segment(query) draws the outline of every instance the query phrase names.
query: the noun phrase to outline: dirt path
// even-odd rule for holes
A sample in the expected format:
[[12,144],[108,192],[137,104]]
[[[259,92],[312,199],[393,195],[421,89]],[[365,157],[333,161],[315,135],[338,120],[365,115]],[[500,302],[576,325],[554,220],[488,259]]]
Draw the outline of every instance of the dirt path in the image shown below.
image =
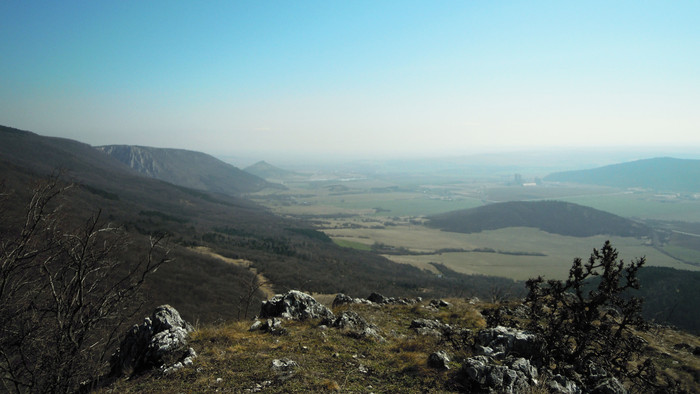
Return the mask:
[[242,259],[234,259],[223,256],[214,252],[206,247],[201,246],[190,248],[194,251],[218,259],[227,263],[239,266],[246,268],[256,275],[260,283],[262,284],[259,289],[268,299],[274,296],[275,294],[270,281],[262,274],[257,272],[257,270],[252,266],[252,262]]

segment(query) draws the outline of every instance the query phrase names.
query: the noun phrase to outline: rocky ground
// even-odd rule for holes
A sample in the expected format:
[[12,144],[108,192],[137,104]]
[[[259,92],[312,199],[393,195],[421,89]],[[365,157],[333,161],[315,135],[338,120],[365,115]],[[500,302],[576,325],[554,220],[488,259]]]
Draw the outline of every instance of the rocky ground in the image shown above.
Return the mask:
[[[113,359],[113,382],[101,391],[112,392],[378,392],[445,392],[576,393],[585,392],[618,393],[651,390],[651,388],[634,388],[594,365],[587,366],[587,371],[566,377],[537,362],[538,338],[516,327],[523,316],[519,303],[499,305],[464,299],[434,300],[387,298],[375,293],[364,300],[338,295],[331,306],[322,305],[305,293],[293,291],[275,297],[262,304],[259,319],[191,329],[171,308],[161,307],[140,326],[135,326]],[[697,393],[700,388],[700,338],[665,327],[655,327],[643,335],[648,344],[645,354],[652,356],[658,371],[678,383],[676,391]],[[511,327],[500,325],[488,327],[487,322],[511,322]]]

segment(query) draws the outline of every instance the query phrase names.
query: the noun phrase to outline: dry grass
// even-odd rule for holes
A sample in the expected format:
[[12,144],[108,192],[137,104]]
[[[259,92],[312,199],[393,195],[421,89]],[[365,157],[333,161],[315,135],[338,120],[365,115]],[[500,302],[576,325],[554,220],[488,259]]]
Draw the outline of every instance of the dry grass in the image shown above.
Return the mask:
[[[483,303],[473,305],[464,300],[450,299],[451,307],[437,310],[427,307],[428,301],[416,305],[400,306],[344,305],[333,310],[337,315],[344,310],[352,310],[379,328],[383,340],[351,338],[338,329],[319,327],[319,321],[296,322],[287,320],[282,324],[289,332],[281,336],[248,331],[251,322],[236,322],[201,327],[191,334],[191,344],[199,355],[193,367],[165,376],[153,374],[117,382],[104,392],[149,392],[153,393],[222,391],[227,392],[242,392],[260,390],[267,393],[298,392],[457,392],[458,388],[454,382],[463,359],[471,355],[470,349],[432,335],[421,335],[409,328],[411,321],[417,318],[436,319],[451,326],[478,329],[487,325],[478,310],[494,305]],[[648,342],[647,354],[653,355],[660,371],[680,381],[683,388],[690,392],[697,391],[699,383],[694,380],[700,370],[700,362],[690,349],[674,349],[674,344],[685,343],[692,347],[700,346],[700,339],[692,335],[668,329],[659,329],[643,335]],[[289,379],[280,378],[271,369],[272,359],[290,358],[300,365]],[[443,349],[451,356],[450,371],[440,371],[427,366],[428,354]],[[532,389],[532,393],[547,393],[543,385]]]
[[669,376],[676,381],[680,383],[682,389],[686,390],[686,392],[696,392],[700,391],[700,357],[693,354],[694,349],[700,348],[700,338],[691,334],[665,327],[657,327],[648,332],[639,334],[649,343],[645,353],[653,358],[658,371]]
[[[153,374],[118,382],[106,391],[121,392],[180,392],[227,391],[238,392],[256,389],[260,384],[266,392],[326,392],[330,391],[353,392],[413,392],[443,390],[448,386],[450,374],[427,367],[427,356],[435,350],[451,350],[448,344],[441,344],[436,337],[419,335],[408,328],[412,320],[418,318],[436,318],[446,323],[455,324],[458,320],[472,328],[484,326],[473,306],[458,300],[452,300],[454,313],[437,312],[421,306],[371,306],[363,305],[343,306],[336,309],[336,313],[351,309],[379,328],[383,340],[352,338],[333,328],[325,329],[316,321],[302,322],[286,321],[282,324],[289,332],[280,336],[248,331],[251,322],[237,322],[200,328],[191,334],[191,344],[199,355],[193,367],[164,377]],[[279,379],[271,369],[272,359],[290,358],[298,363],[299,367],[290,379]],[[462,319],[452,315],[463,313],[468,317]]]

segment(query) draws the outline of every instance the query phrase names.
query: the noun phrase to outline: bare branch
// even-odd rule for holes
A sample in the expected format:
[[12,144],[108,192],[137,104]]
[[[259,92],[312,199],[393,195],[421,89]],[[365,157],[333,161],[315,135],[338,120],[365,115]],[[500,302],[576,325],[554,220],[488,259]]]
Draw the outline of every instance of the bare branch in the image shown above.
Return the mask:
[[[7,391],[38,391],[65,392],[77,390],[82,382],[96,379],[106,366],[105,360],[117,338],[116,334],[130,313],[129,304],[148,276],[168,261],[167,237],[160,235],[150,238],[147,255],[135,261],[124,261],[123,253],[129,241],[121,229],[101,222],[101,211],[97,211],[77,228],[67,229],[58,199],[70,186],[61,185],[57,176],[36,187],[21,218],[8,219],[9,212],[3,211],[0,223],[18,223],[19,228],[3,228],[3,236],[0,242],[0,380]],[[3,198],[10,198],[9,193],[1,193]]]

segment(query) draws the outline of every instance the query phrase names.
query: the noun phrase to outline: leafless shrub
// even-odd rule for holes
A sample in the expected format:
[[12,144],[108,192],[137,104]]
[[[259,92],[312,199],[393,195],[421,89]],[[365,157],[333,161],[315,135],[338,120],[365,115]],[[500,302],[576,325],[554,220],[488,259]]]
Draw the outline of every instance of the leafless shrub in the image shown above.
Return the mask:
[[244,289],[244,293],[239,297],[237,319],[245,319],[249,318],[249,313],[250,307],[254,299],[260,288],[268,284],[267,280],[261,279],[256,275],[253,275],[248,279],[242,279],[242,286]]
[[[119,228],[101,222],[99,211],[84,221],[82,225],[71,228],[68,218],[62,214],[62,207],[58,197],[64,195],[70,186],[63,186],[56,176],[36,187],[21,219],[8,210],[0,212],[0,221],[14,225],[3,229],[0,245],[0,377],[4,391],[27,392],[75,392],[81,385],[90,384],[102,373],[128,313],[134,306],[132,300],[148,275],[169,260],[164,236],[151,237],[146,256],[135,261],[125,261],[123,257],[129,244],[125,233]],[[4,193],[2,199],[12,198],[11,193]]]

